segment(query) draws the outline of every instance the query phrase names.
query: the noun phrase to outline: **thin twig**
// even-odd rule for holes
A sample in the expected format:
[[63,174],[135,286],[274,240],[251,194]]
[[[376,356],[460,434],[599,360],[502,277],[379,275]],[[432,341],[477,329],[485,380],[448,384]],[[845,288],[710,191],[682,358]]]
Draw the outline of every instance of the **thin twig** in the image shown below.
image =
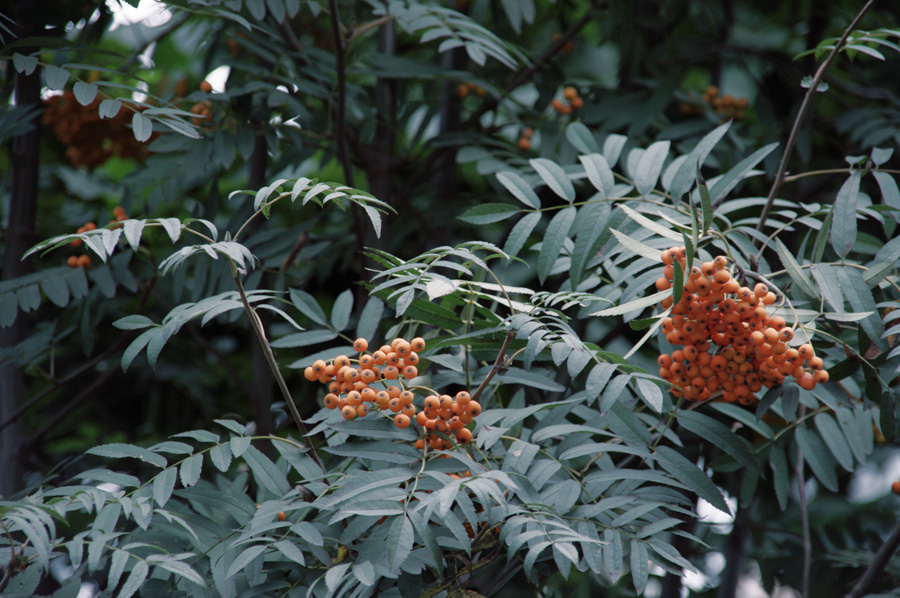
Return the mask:
[[506,352],[511,341],[515,333],[512,329],[507,334],[503,344],[494,363],[485,378],[471,396],[471,400],[476,400],[484,390],[492,379],[494,375],[504,369],[504,364],[506,357]]
[[893,531],[889,537],[882,545],[865,572],[851,591],[847,594],[845,598],[860,598],[867,594],[876,581],[880,578],[885,568],[900,545],[900,524]]
[[775,197],[784,183],[787,170],[787,165],[792,153],[801,126],[812,104],[812,100],[816,93],[819,85],[824,77],[825,73],[852,31],[876,0],[869,0],[848,26],[832,50],[817,70],[802,102],[800,108],[792,126],[776,175],[757,225],[757,230],[762,231],[774,203]]
[[236,266],[232,262],[233,279],[240,295],[244,308],[250,320],[253,329],[262,348],[265,357],[285,401],[309,451],[310,455],[320,467],[324,468],[314,444],[308,435],[308,430],[302,419],[276,361],[270,345],[266,338],[257,314],[250,304],[240,278],[240,274]]

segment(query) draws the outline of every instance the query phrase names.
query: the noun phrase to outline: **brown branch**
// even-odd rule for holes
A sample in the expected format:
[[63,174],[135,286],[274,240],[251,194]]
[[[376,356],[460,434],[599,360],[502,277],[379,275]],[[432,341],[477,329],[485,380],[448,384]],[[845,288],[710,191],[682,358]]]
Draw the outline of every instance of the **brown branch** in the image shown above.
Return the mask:
[[893,531],[889,537],[882,545],[865,572],[851,591],[846,596],[846,598],[860,598],[867,594],[876,581],[880,578],[885,568],[900,545],[900,524]]
[[852,31],[876,0],[869,0],[845,30],[835,46],[817,70],[802,102],[800,108],[792,126],[776,175],[757,225],[757,230],[762,231],[774,203],[775,197],[780,190],[785,180],[788,162],[790,158],[802,124],[812,104],[812,100],[816,93],[819,85],[824,77],[825,73]]
[[494,376],[497,373],[505,369],[506,352],[515,332],[511,330],[507,332],[506,337],[495,361],[485,378],[471,396],[471,400],[477,400]]

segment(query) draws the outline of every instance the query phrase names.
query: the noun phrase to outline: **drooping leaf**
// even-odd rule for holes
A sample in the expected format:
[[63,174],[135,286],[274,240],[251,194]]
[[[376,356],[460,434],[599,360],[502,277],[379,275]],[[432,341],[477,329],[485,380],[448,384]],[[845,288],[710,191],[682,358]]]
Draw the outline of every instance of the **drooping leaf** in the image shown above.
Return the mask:
[[850,177],[846,180],[839,191],[833,207],[834,216],[831,225],[831,239],[833,249],[841,258],[845,258],[856,242],[857,236],[857,203],[860,181],[859,172],[854,170]]
[[729,516],[733,514],[721,491],[701,469],[672,448],[665,446],[661,446],[656,448],[655,459],[660,466],[686,485],[690,489],[713,506]]
[[539,278],[542,284],[549,275],[569,234],[577,213],[577,208],[570,206],[559,211],[553,218],[547,226],[538,260],[538,274]]

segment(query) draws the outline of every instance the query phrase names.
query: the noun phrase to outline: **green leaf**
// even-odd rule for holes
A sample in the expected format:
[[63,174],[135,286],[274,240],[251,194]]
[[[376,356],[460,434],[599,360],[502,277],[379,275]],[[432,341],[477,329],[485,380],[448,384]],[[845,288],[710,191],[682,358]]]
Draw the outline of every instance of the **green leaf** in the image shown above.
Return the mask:
[[637,299],[624,304],[596,312],[588,314],[590,316],[599,316],[603,317],[608,316],[620,315],[645,308],[657,304],[665,298],[672,295],[672,289],[659,292],[652,295]]
[[773,445],[770,450],[769,459],[769,464],[773,474],[773,483],[777,500],[780,508],[783,512],[787,508],[790,491],[789,487],[790,479],[788,469],[788,465],[784,451],[779,445]]
[[232,577],[240,571],[258,556],[265,552],[267,546],[263,544],[258,544],[249,547],[238,555],[231,564],[227,570],[226,577]]
[[167,464],[166,459],[160,455],[146,449],[129,444],[119,443],[110,443],[88,449],[86,453],[109,458],[135,458],[153,465],[160,468],[165,468]]
[[347,327],[352,310],[353,304],[353,293],[351,289],[346,289],[338,296],[332,309],[331,320],[332,324],[336,330],[340,331]]
[[702,211],[702,224],[701,229],[703,233],[709,230],[713,222],[713,212],[709,190],[705,182],[701,182],[698,176],[698,188],[701,201]]
[[637,377],[635,379],[639,398],[644,401],[647,405],[657,413],[661,413],[664,399],[661,389],[657,384],[645,378]]
[[623,565],[623,548],[620,533],[616,530],[608,527],[604,532],[603,538],[604,544],[602,549],[603,559],[603,564],[607,572],[614,582],[621,574]]
[[649,575],[649,567],[648,556],[646,548],[641,542],[634,540],[631,543],[631,550],[630,559],[632,578],[635,589],[638,595],[642,594],[647,583]]
[[841,288],[835,268],[828,264],[823,263],[810,265],[810,273],[813,277],[822,293],[822,295],[834,311],[839,314],[844,314],[844,301],[841,292]]
[[60,277],[52,277],[44,279],[41,283],[40,288],[55,305],[59,307],[65,307],[69,301],[69,288],[65,281]]
[[622,203],[617,205],[622,210],[633,220],[639,224],[644,228],[654,233],[677,243],[681,242],[682,238],[681,234],[675,232],[668,226],[664,226],[650,219]]
[[690,153],[675,173],[670,184],[670,191],[673,197],[677,199],[687,192],[695,180],[698,166],[702,166],[710,152],[730,128],[732,122],[730,119],[706,135]]
[[511,217],[515,214],[519,212],[519,208],[510,204],[500,203],[487,203],[474,206],[457,218],[471,224],[480,225],[503,221]]
[[575,121],[569,124],[566,130],[566,138],[577,150],[583,154],[597,154],[600,150],[595,138],[588,128],[583,123]]
[[578,157],[583,166],[588,179],[597,191],[600,199],[607,199],[612,193],[615,183],[615,179],[611,169],[606,159],[603,155],[595,153]]
[[888,350],[884,336],[884,327],[871,292],[860,274],[856,269],[847,267],[838,267],[837,272],[842,292],[850,304],[854,312],[861,313],[872,313],[867,317],[859,321],[859,325],[873,343],[882,351]]
[[96,96],[99,88],[94,84],[85,83],[81,81],[77,81],[73,87],[73,91],[76,99],[82,106],[86,106],[92,102]]
[[858,171],[854,171],[844,183],[839,191],[833,207],[834,216],[831,227],[831,240],[833,249],[842,259],[846,257],[856,242],[857,234],[857,201],[860,183],[860,176]]
[[285,540],[281,540],[270,545],[278,550],[287,558],[292,561],[297,563],[302,567],[306,565],[305,558],[302,551],[292,542]]
[[895,208],[900,209],[900,190],[895,180],[891,174],[883,172],[876,171],[872,173],[876,180],[882,195],[883,204]]
[[377,334],[378,328],[381,323],[384,310],[384,303],[375,296],[369,298],[360,315],[356,330],[356,334],[357,338],[372,339]]
[[806,275],[793,255],[779,238],[775,237],[775,242],[776,250],[788,274],[793,281],[802,292],[811,298],[815,298],[819,296],[815,291],[812,283]]
[[155,325],[153,321],[144,315],[136,314],[121,318],[112,323],[114,327],[124,330],[136,330],[146,328]]
[[840,427],[830,414],[823,412],[815,415],[814,422],[821,437],[837,461],[846,471],[853,472],[853,457],[850,448]]
[[561,167],[553,161],[543,158],[535,158],[528,161],[541,178],[554,193],[570,203],[574,201],[575,197],[575,191],[571,181]]
[[299,311],[319,325],[327,326],[327,319],[325,313],[319,305],[314,297],[305,291],[291,288],[290,291],[290,297],[293,304]]
[[251,470],[258,484],[276,496],[280,497],[288,493],[291,487],[285,475],[272,461],[253,446],[251,444],[243,454],[243,458]]
[[149,571],[149,567],[145,561],[136,561],[134,566],[118,594],[116,598],[129,598],[138,591],[148,576]]
[[389,562],[392,568],[397,569],[404,563],[412,550],[413,546],[414,536],[412,523],[405,514],[394,519],[388,533],[387,544]]
[[610,203],[591,203],[578,209],[583,225],[578,227],[577,235],[571,257],[569,275],[574,288],[582,280],[585,266],[611,235],[608,225],[611,212]]
[[549,223],[546,230],[538,259],[538,275],[542,284],[549,275],[567,238],[577,213],[577,208],[570,206],[559,211]]
[[180,467],[180,477],[182,484],[185,488],[193,486],[199,481],[202,469],[203,461],[203,453],[197,453],[183,461]]
[[152,486],[153,498],[160,507],[164,507],[173,492],[177,478],[177,470],[173,467],[164,470],[154,478]]
[[332,340],[340,334],[336,331],[327,329],[319,329],[300,332],[287,335],[271,342],[272,348],[291,348],[307,346]]
[[15,293],[10,292],[0,295],[0,327],[9,327],[14,323],[18,313],[18,302]]
[[541,219],[541,212],[530,212],[520,219],[512,229],[509,234],[502,250],[513,257],[517,256],[519,252],[527,241],[537,224]]
[[70,76],[69,71],[51,64],[49,64],[44,67],[44,72],[46,84],[49,89],[54,91],[63,89]]
[[[838,406],[835,412],[840,426],[848,443],[848,445],[857,461],[861,463],[865,463],[867,454],[866,443],[864,439],[864,432],[861,428],[860,422],[851,409],[843,406]],[[867,417],[865,423],[869,423]]]
[[727,515],[733,514],[721,491],[701,469],[672,448],[665,446],[658,446],[655,453],[655,459],[658,464],[702,498]]
[[804,460],[808,463],[815,477],[827,488],[833,492],[837,492],[839,488],[837,477],[834,470],[834,463],[828,450],[819,436],[804,426],[799,426],[796,430],[795,437],[803,455]]
[[115,117],[121,108],[122,105],[120,101],[111,99],[105,99],[100,103],[99,110],[100,119],[109,119]]
[[145,142],[151,137],[153,130],[153,125],[151,119],[145,116],[140,112],[135,112],[132,119],[132,128],[135,139],[140,142]]
[[774,142],[756,151],[733,167],[714,184],[710,190],[710,194],[712,199],[712,203],[716,205],[720,204],[728,193],[738,185],[753,168],[778,146],[778,142]]
[[614,372],[616,371],[618,365],[610,363],[599,363],[593,368],[589,374],[585,384],[585,391],[587,395],[588,404],[591,404],[597,398],[598,398]]
[[514,172],[510,171],[498,172],[496,176],[501,184],[517,199],[527,206],[533,208],[538,209],[542,206],[539,198],[532,188],[521,176]]
[[655,187],[664,163],[669,151],[671,142],[668,140],[656,142],[650,145],[640,158],[635,170],[635,189],[643,196],[648,195]]
[[679,410],[678,415],[678,422],[681,427],[693,433],[716,446],[746,468],[758,475],[762,475],[760,465],[752,448],[741,438],[720,422],[710,417],[693,410]]
[[527,370],[515,367],[510,367],[506,371],[498,380],[508,384],[519,384],[551,392],[561,392],[565,390],[565,387],[558,383],[551,377],[547,375],[543,375],[539,370]]

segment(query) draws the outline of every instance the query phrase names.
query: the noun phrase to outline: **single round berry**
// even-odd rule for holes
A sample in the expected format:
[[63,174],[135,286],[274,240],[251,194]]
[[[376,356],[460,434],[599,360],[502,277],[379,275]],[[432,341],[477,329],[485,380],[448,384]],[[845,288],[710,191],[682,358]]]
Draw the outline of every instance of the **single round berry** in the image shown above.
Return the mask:
[[363,338],[357,338],[353,344],[353,348],[358,352],[365,352],[368,347],[368,341]]

